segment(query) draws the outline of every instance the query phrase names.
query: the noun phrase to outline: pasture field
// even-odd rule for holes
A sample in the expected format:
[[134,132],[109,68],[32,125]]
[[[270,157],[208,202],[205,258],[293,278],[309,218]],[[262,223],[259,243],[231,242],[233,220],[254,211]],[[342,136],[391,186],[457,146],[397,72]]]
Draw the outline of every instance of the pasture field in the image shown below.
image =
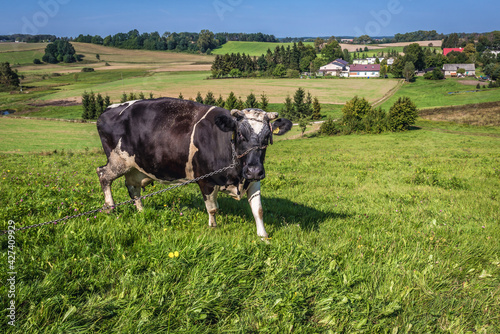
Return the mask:
[[[15,233],[15,307],[15,328],[7,324],[7,297],[1,311],[0,331],[4,333],[105,333],[110,332],[133,333],[183,332],[194,333],[236,332],[241,333],[472,333],[498,333],[500,329],[500,227],[500,131],[498,127],[472,127],[432,121],[418,121],[419,129],[403,133],[333,137],[312,136],[303,139],[278,141],[268,149],[266,164],[267,175],[262,187],[266,226],[271,237],[269,244],[259,240],[248,204],[221,195],[217,229],[208,229],[204,204],[195,184],[144,200],[145,210],[139,214],[132,206],[120,206],[111,214],[101,213]],[[17,228],[54,219],[100,207],[104,201],[94,168],[105,163],[105,158],[94,141],[87,150],[62,150],[64,142],[54,154],[0,154],[0,227],[7,230],[8,220],[14,221]],[[0,279],[6,283],[8,238],[0,235],[3,264]],[[122,180],[117,180],[113,188],[116,202],[129,199]],[[72,134],[90,124],[69,124],[67,140],[79,142]],[[8,296],[7,285],[1,284],[0,295]],[[54,123],[40,122],[39,131]],[[156,185],[147,189],[148,193],[162,188]]]
[[479,81],[476,81],[467,79],[447,78],[444,80],[426,80],[419,76],[414,83],[406,83],[399,88],[393,95],[380,105],[384,109],[388,110],[400,97],[406,96],[411,98],[416,104],[418,108],[428,108],[440,106],[448,106],[500,101],[500,89],[488,89],[484,88],[476,92],[476,86]]

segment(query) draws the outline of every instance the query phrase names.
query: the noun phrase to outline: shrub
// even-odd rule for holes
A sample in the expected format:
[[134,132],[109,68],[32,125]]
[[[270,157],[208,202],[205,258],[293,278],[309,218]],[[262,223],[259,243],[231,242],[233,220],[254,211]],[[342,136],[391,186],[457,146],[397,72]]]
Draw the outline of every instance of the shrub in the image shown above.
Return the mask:
[[34,64],[42,64],[41,60],[37,58],[36,57],[33,61]]
[[301,73],[297,70],[291,69],[287,69],[286,72],[286,77],[289,78],[299,78],[300,74]]
[[410,125],[414,125],[418,115],[418,111],[416,106],[414,102],[410,98],[406,97],[400,97],[390,109],[388,117],[388,126],[389,130],[394,131],[404,131],[409,129]]
[[327,135],[335,135],[340,133],[341,132],[341,128],[339,124],[334,119],[330,118],[321,124],[320,129],[320,134]]
[[81,72],[93,72],[94,70],[94,68],[89,68],[85,67],[81,69]]
[[355,96],[354,98],[346,103],[342,109],[343,114],[342,121],[347,127],[350,131],[348,132],[354,132],[363,130],[362,119],[372,110],[372,106],[368,102],[366,99]]

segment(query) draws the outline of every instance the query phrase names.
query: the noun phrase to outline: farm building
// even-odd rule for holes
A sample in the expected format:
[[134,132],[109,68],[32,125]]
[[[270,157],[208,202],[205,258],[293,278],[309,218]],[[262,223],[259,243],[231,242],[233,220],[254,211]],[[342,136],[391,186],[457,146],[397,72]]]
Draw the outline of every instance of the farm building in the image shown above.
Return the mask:
[[368,59],[354,59],[353,62],[353,64],[361,64],[365,65],[369,64],[369,63]]
[[361,64],[355,64],[350,66],[350,71],[349,73],[350,77],[379,77],[380,75],[380,65],[378,64],[365,65]]
[[336,59],[336,60],[328,64],[321,67],[320,66],[319,72],[320,72],[324,75],[330,75],[344,77],[348,77],[349,75],[349,63],[341,59]]
[[457,73],[458,69],[464,69],[465,71],[464,75],[467,76],[475,76],[475,64],[444,64],[443,67],[444,75],[447,76],[455,76],[459,75]]
[[444,48],[443,51],[443,55],[445,56],[449,53],[453,51],[459,52],[463,52],[464,49],[462,48]]

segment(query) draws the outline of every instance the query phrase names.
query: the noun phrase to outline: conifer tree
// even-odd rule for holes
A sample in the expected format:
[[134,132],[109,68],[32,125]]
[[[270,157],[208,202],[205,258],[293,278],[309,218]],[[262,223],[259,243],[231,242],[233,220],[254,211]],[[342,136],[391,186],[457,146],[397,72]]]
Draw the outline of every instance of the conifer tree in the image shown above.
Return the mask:
[[219,97],[216,102],[216,105],[219,107],[224,108],[225,104],[225,102],[222,96],[223,95],[219,95]]
[[235,94],[231,91],[225,103],[225,107],[227,110],[231,110],[236,108],[237,104],[237,100]]
[[313,120],[317,120],[321,119],[321,113],[320,115],[321,110],[321,106],[317,97],[314,97],[312,107],[312,118]]
[[201,103],[205,102],[203,100],[203,98],[200,92],[198,92],[195,101],[196,99],[196,102]]
[[259,104],[254,94],[252,93],[250,93],[247,97],[247,98],[245,102],[245,107],[248,108],[259,108]]
[[216,101],[214,96],[212,92],[210,91],[208,91],[204,100],[203,103],[207,105],[216,105]]
[[266,110],[268,106],[269,102],[269,101],[266,94],[264,92],[261,94],[261,98],[260,107],[262,110]]

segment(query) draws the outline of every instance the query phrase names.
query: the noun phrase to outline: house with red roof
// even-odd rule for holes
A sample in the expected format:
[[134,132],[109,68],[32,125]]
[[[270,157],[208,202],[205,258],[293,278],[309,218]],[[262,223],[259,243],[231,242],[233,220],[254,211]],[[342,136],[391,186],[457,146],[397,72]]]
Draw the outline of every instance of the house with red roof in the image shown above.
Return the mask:
[[350,66],[349,75],[349,77],[379,77],[380,75],[380,64],[354,64]]
[[462,48],[444,48],[443,51],[443,55],[445,56],[449,53],[453,51],[459,52],[463,52],[464,49]]

